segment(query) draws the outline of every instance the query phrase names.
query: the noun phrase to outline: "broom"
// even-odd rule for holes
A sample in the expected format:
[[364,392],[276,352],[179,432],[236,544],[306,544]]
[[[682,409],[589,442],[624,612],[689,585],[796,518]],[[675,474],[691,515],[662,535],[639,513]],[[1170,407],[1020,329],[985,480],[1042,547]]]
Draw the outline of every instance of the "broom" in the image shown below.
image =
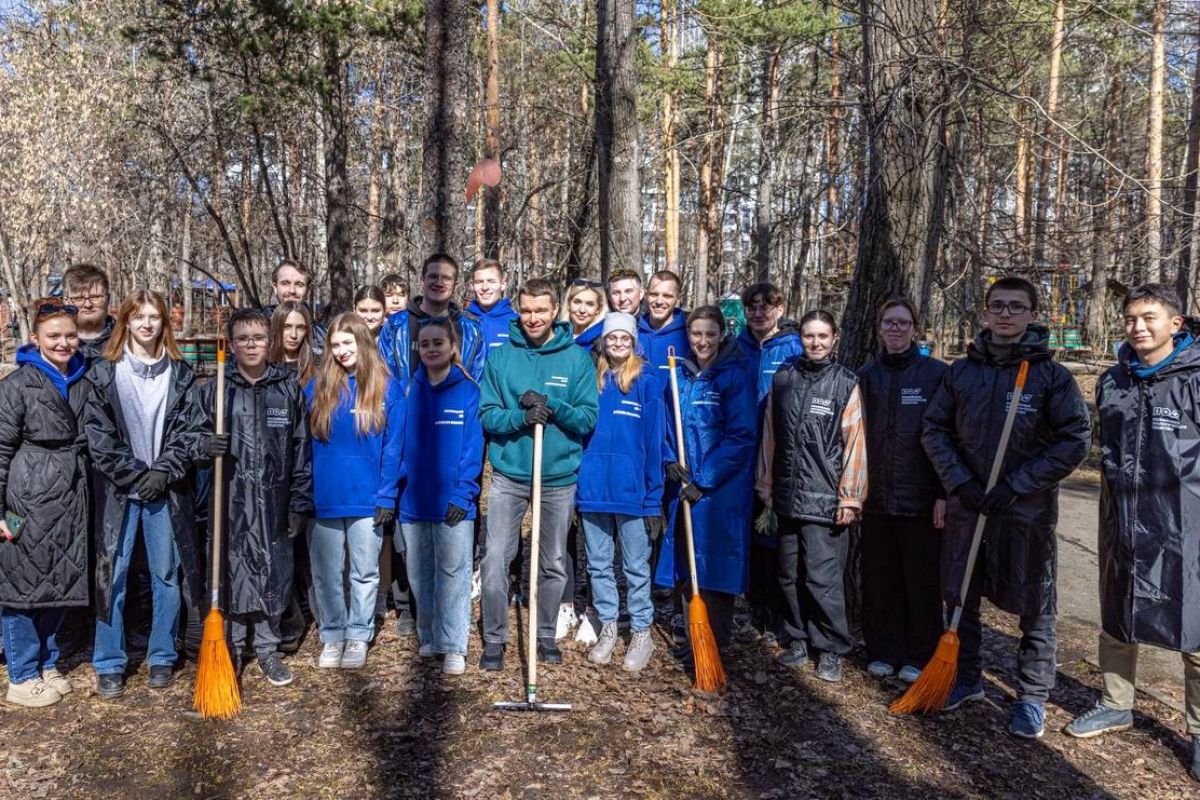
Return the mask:
[[[681,499],[692,594],[688,607],[689,633],[693,653],[695,677],[693,688],[705,692],[723,692],[726,687],[726,679],[716,641],[709,621],[708,612],[699,590],[690,503]],[[668,351],[668,357],[676,439],[678,448],[678,461],[682,467],[687,468],[687,461],[681,416],[675,352],[672,346]]]
[[[978,516],[959,595],[959,603],[954,609],[949,626],[940,639],[934,654],[917,679],[904,694],[890,705],[889,712],[903,714],[942,710],[953,688],[956,676],[960,642],[957,633],[987,518],[982,512]],[[998,447],[993,459],[986,490],[990,490],[997,484],[1028,371],[1028,361],[1021,361]]]
[[[194,707],[202,717],[229,719],[241,709],[240,692],[225,636],[225,623],[218,607],[221,577],[221,543],[224,524],[223,505],[224,481],[224,457],[214,459],[213,474],[213,507],[211,515],[211,565],[212,577],[211,608],[205,620],[199,655],[194,693]],[[225,431],[225,348],[223,339],[218,339],[217,359],[215,432],[222,435]]]

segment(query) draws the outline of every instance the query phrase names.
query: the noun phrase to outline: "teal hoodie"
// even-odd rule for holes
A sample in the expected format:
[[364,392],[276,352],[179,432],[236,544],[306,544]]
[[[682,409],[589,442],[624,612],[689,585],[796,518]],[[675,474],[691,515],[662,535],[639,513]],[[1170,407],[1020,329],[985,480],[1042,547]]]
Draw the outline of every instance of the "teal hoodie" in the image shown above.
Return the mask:
[[593,430],[598,416],[599,398],[594,366],[586,351],[575,343],[569,322],[555,323],[549,341],[535,348],[526,337],[517,320],[510,323],[508,344],[495,348],[488,356],[481,383],[480,414],[483,427],[489,436],[488,456],[494,470],[513,481],[527,485],[532,483],[533,451],[533,428],[524,421],[525,412],[518,400],[524,392],[532,390],[545,395],[553,417],[545,428],[543,442],[542,482],[547,487],[569,486],[576,482],[585,437]]

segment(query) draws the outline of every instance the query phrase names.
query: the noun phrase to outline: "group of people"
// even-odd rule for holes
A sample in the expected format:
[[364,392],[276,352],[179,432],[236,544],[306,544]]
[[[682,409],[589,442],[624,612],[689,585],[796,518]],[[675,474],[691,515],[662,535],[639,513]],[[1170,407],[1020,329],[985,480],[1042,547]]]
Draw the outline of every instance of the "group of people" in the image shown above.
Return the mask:
[[[200,384],[179,352],[163,297],[138,289],[108,317],[108,278],[92,265],[73,265],[63,276],[63,295],[35,302],[31,340],[18,351],[19,368],[0,383],[0,594],[10,703],[52,705],[73,687],[57,669],[57,634],[71,606],[93,606],[93,664],[101,697],[120,696],[128,660],[124,621],[136,541],[144,543],[151,610],[147,658],[150,688],[166,687],[176,673],[180,624],[193,628],[206,609],[206,520],[214,460],[225,459],[222,515],[228,536],[223,602],[238,663],[252,652],[273,686],[293,681],[281,652],[304,631],[305,606],[317,623],[321,668],[362,668],[377,628],[383,564],[424,657],[440,658],[446,675],[465,671],[475,571],[480,595],[481,670],[503,669],[522,527],[537,470],[542,484],[536,647],[540,661],[561,662],[558,641],[578,619],[575,598],[582,595],[597,622],[587,659],[604,666],[623,645],[623,669],[637,673],[653,658],[654,585],[674,596],[674,656],[687,660],[685,514],[690,514],[698,582],[721,650],[737,637],[779,650],[778,661],[836,683],[855,640],[847,619],[845,578],[851,526],[861,525],[862,628],[870,676],[912,683],[935,649],[947,607],[963,606],[958,677],[945,710],[983,698],[981,597],[1019,619],[1018,694],[1007,727],[1016,737],[1039,738],[1055,673],[1057,487],[1089,454],[1093,424],[1076,382],[1052,357],[1047,328],[1037,322],[1037,290],[1023,278],[1001,277],[986,290],[983,328],[961,358],[950,365],[918,352],[920,311],[903,297],[885,301],[877,315],[880,355],[856,373],[837,362],[837,320],[822,309],[785,321],[783,293],[767,282],[744,289],[747,329],[732,337],[719,307],[679,308],[683,282],[672,272],[615,271],[606,283],[577,279],[564,291],[541,277],[527,280],[510,299],[507,271],[496,260],[478,260],[470,271],[471,304],[459,306],[460,266],[447,254],[434,254],[422,264],[417,298],[394,276],[356,292],[353,309],[318,324],[305,303],[308,270],[288,260],[273,275],[277,306],[233,312],[222,403],[213,380]],[[1128,292],[1123,315],[1129,342],[1097,390],[1103,469],[1101,551],[1103,699],[1066,730],[1079,737],[1129,727],[1138,642],[1181,650],[1188,670],[1188,725],[1200,763],[1199,547],[1187,513],[1198,483],[1194,441],[1200,414],[1193,389],[1200,353],[1172,292],[1152,283]],[[980,514],[987,519],[967,597],[958,596]],[[752,623],[735,631],[737,597],[749,603]],[[485,461],[491,466],[485,524],[479,510]],[[998,454],[1010,402],[1017,406],[1007,447]],[[1001,479],[986,485],[993,458],[1002,458]],[[1020,365],[1029,371],[1020,397],[1012,397]],[[622,585],[630,638],[620,635]],[[668,378],[676,358],[677,395]]]

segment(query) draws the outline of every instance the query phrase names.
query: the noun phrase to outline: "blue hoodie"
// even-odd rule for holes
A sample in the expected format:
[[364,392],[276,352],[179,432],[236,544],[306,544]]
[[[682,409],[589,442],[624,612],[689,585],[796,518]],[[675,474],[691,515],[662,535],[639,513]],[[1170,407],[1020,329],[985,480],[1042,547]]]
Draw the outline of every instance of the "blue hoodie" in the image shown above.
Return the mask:
[[676,309],[670,319],[657,331],[651,326],[648,314],[641,314],[638,319],[638,343],[640,351],[654,371],[663,387],[668,386],[668,348],[674,347],[677,359],[691,359],[691,350],[686,328],[687,318],[686,312]]
[[581,333],[574,337],[575,343],[589,351],[600,337],[603,331],[604,323],[603,317],[587,328]]
[[[354,376],[349,377],[349,388],[331,418],[329,441],[312,438],[312,461],[314,516],[319,519],[372,517],[376,507],[395,508],[402,474],[401,465],[405,408],[403,392],[398,381],[389,377],[384,402],[385,428],[362,437],[355,432],[353,413],[357,386]],[[312,403],[315,392],[315,377],[305,387],[304,392],[311,422]]]
[[798,329],[791,321],[783,321],[777,333],[760,343],[747,327],[738,335],[737,340],[750,361],[750,367],[756,381],[758,405],[761,425],[761,416],[765,408],[765,401],[770,389],[775,373],[784,365],[803,354],[803,347]]
[[482,471],[483,433],[478,413],[480,392],[478,385],[458,366],[453,366],[445,379],[435,386],[430,383],[424,365],[418,368],[409,386],[404,434],[403,470],[406,479],[400,502],[400,518],[402,522],[443,522],[450,503],[465,509],[469,520],[475,519],[479,490],[478,478]]
[[87,368],[87,359],[81,350],[77,350],[68,362],[68,371],[65,375],[43,357],[37,345],[30,343],[19,348],[16,355],[16,361],[17,365],[28,364],[37,368],[44,372],[56,387],[64,399],[68,398],[69,388],[85,375]]
[[503,298],[487,310],[483,310],[475,300],[466,309],[478,318],[482,328],[482,333],[485,350],[485,356],[509,340],[509,323],[519,317],[508,298]]
[[585,445],[579,471],[576,499],[580,511],[639,516],[659,516],[662,512],[663,477],[665,433],[665,408],[659,379],[647,366],[631,385],[629,394],[622,393],[611,371],[607,373],[599,401],[599,415],[593,432]]

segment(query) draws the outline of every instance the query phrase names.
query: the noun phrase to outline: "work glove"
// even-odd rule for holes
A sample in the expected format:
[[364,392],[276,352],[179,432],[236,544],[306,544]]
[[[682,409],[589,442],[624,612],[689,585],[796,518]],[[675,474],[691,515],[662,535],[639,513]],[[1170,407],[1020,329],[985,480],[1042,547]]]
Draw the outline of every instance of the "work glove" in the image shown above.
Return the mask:
[[374,525],[378,527],[386,526],[391,524],[395,521],[396,515],[395,509],[387,507],[377,506],[374,513]]
[[982,511],[985,495],[983,488],[978,481],[974,479],[970,479],[965,483],[956,488],[953,493],[960,501],[963,506],[969,511],[977,513]]
[[676,461],[666,463],[665,468],[667,476],[672,480],[682,484],[692,483],[692,478],[690,472],[687,467]]
[[155,469],[150,469],[143,473],[136,481],[133,488],[141,501],[152,502],[162,497],[166,491],[169,479],[166,472]]
[[544,425],[548,423],[552,416],[552,414],[546,405],[536,405],[528,407],[524,415],[524,420],[527,425]]
[[989,491],[984,497],[981,504],[982,513],[990,516],[999,513],[1008,508],[1018,499],[1019,495],[1005,482],[1001,481]]
[[679,497],[683,500],[694,506],[703,496],[704,492],[700,487],[693,482],[685,484],[680,490]]
[[230,451],[230,434],[228,433],[210,435],[205,444],[205,452],[208,457],[214,459],[223,456],[228,455]]
[[307,520],[305,515],[295,512],[289,512],[288,519],[288,536],[292,539],[296,538],[303,530],[306,524]]
[[647,534],[652,542],[657,540],[663,532],[664,528],[664,518],[660,515],[644,516],[644,523]]
[[453,503],[449,503],[446,510],[444,524],[448,526],[456,526],[466,518],[467,510]]
[[519,399],[520,407],[528,409],[537,406],[545,406],[548,398],[544,395],[532,390],[528,390],[521,395]]

